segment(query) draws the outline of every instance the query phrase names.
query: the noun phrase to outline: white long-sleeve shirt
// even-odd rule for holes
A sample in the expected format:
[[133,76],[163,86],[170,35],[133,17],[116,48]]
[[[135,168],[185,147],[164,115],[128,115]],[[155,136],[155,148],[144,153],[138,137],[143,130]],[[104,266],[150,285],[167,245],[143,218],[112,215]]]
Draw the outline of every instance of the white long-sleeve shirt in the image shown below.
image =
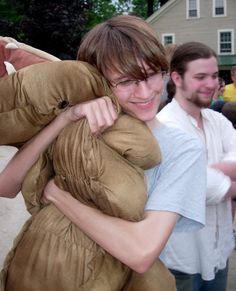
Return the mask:
[[233,227],[232,223],[231,200],[224,200],[224,196],[228,190],[231,184],[230,179],[221,172],[210,167],[211,164],[227,161],[236,162],[236,131],[228,120],[221,114],[210,109],[201,109],[204,131],[198,127],[196,120],[184,111],[174,98],[171,103],[167,104],[157,115],[158,119],[167,125],[180,128],[201,140],[206,148],[208,166],[207,171],[206,216],[206,224],[204,228],[194,233],[173,233],[170,238],[164,251],[163,250],[162,258],[167,267],[173,269],[190,274],[200,273],[205,281],[214,279],[214,275],[217,270],[225,268],[227,260],[234,247],[234,242],[232,232]]

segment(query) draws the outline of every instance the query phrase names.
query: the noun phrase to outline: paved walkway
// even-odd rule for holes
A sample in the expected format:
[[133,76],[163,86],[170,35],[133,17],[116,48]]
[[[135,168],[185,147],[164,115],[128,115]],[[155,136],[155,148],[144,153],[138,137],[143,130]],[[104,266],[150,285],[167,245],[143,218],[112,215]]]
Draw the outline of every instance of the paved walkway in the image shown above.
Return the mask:
[[[0,270],[1,270],[4,259],[11,247],[14,239],[19,232],[22,226],[26,220],[29,216],[29,214],[26,210],[25,204],[21,193],[19,193],[16,198],[12,199],[4,198],[1,197],[0,206]],[[0,146],[0,172],[4,168],[10,159],[15,153],[17,150],[16,148],[8,146]]]
[[236,251],[234,251],[230,259],[229,269],[228,286],[227,291],[236,291]]

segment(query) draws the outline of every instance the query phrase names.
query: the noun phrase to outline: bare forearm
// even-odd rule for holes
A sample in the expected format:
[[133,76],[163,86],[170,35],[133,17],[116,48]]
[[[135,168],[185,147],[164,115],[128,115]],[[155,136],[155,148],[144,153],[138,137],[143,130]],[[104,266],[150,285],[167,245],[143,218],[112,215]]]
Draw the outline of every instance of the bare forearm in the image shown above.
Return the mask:
[[0,196],[10,198],[14,197],[20,191],[23,180],[28,171],[32,166],[38,158],[39,156],[49,145],[57,136],[63,127],[64,128],[71,120],[65,116],[65,112],[63,112],[45,128],[31,140],[22,147],[16,154],[8,164],[4,170],[0,174]]
[[[117,218],[112,217],[108,217],[98,210],[93,208],[88,207],[78,201],[74,198],[68,193],[64,192],[51,199],[55,206],[62,211],[65,215],[91,238],[95,241],[114,256],[125,263],[128,263],[124,260],[130,253],[129,245],[135,236],[132,230],[135,226],[135,223],[125,221],[125,223],[121,220]],[[114,225],[116,225],[116,231],[114,234]],[[122,224],[125,229],[124,231],[122,228]],[[127,245],[127,240],[129,242]]]
[[228,176],[231,180],[231,185],[224,197],[225,199],[236,198],[236,163],[234,162],[221,162],[223,163],[219,163],[212,165],[212,168],[216,169],[220,171],[226,176]]
[[104,214],[98,210],[84,205],[71,196],[69,193],[59,190],[59,193],[52,195],[50,199],[60,211],[61,211],[74,223],[90,237],[108,252],[126,265],[138,272],[145,272],[153,263],[159,255],[163,248],[177,220],[177,215],[170,213],[158,213],[154,211],[148,214],[144,220],[139,222],[132,222],[109,216]]
[[211,165],[211,167],[216,169],[222,172],[227,176],[230,177],[231,180],[235,180],[236,182],[236,162],[222,162],[224,163],[219,163]]

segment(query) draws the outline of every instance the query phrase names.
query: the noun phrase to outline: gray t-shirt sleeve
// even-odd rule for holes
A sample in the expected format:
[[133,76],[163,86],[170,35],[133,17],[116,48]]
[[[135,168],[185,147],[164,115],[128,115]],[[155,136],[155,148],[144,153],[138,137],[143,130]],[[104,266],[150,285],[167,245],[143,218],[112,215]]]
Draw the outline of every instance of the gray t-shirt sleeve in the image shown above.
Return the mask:
[[195,230],[204,226],[205,220],[205,204],[206,182],[206,157],[204,149],[198,140],[190,135],[176,128],[167,127],[163,125],[160,129],[152,131],[157,139],[161,149],[162,155],[162,160],[161,164],[149,170],[145,171],[148,185],[148,200],[144,210],[163,211],[171,211],[179,214],[180,218],[176,224],[175,231],[182,231]]

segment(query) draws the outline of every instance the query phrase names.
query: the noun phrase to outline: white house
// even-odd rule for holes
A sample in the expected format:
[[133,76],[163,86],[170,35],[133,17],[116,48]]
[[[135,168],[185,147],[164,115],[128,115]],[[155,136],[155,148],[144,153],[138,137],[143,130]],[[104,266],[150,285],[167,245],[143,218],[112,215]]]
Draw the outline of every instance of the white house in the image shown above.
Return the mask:
[[219,57],[219,61],[220,75],[224,77],[226,80],[230,81],[229,71],[232,65],[236,65],[236,0],[170,0],[157,11],[146,20],[156,31],[164,45],[171,43],[181,44],[187,41],[200,41],[212,47],[217,53]]

